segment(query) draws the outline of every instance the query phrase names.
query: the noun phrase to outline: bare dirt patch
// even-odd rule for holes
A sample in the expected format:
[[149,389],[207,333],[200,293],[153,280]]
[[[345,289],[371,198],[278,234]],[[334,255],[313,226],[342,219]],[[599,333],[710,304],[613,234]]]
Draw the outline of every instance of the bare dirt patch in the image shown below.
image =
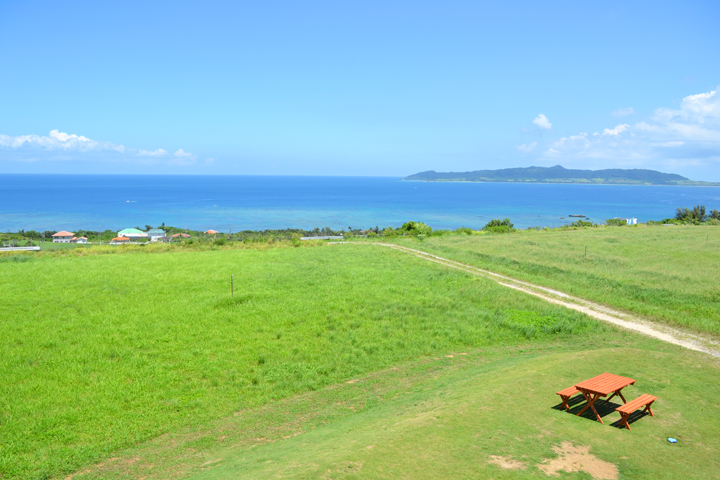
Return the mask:
[[619,474],[617,466],[614,464],[600,459],[589,453],[591,446],[575,446],[569,442],[564,442],[560,445],[553,446],[553,450],[559,457],[547,460],[541,464],[538,464],[538,468],[548,475],[559,476],[559,471],[565,471],[569,473],[576,472],[585,472],[591,475],[595,480],[616,480]]
[[524,463],[514,459],[510,457],[491,455],[488,463],[494,464],[504,469],[526,469],[527,467]]

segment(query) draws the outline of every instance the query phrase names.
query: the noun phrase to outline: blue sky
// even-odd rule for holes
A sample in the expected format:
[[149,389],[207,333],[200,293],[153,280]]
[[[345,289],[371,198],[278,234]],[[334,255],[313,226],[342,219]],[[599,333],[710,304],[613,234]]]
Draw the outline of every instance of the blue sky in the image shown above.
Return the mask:
[[2,2],[0,11],[0,173],[120,173],[346,175],[402,176],[425,170],[450,171],[560,164],[569,168],[648,168],[683,174],[695,179],[720,181],[720,3],[716,1],[660,2],[515,2],[440,1],[284,2]]

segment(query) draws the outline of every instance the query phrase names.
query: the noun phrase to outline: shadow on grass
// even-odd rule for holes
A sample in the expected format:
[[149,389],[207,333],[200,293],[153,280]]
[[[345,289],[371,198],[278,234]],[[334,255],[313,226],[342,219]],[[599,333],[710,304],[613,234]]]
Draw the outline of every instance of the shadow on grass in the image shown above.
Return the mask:
[[[603,418],[611,414],[615,413],[615,411],[621,404],[599,399],[594,404],[595,409],[600,417]],[[587,404],[584,397],[580,395],[578,395],[568,400],[569,412],[570,414],[577,415]],[[594,421],[597,421],[595,414],[591,408],[587,408],[579,417]],[[562,403],[559,403],[551,408],[558,410],[565,411],[565,409],[562,405]]]
[[[622,418],[619,413],[616,413],[616,409],[622,404],[606,401],[600,398],[594,405],[601,418],[614,413],[619,417],[613,422],[609,424],[614,427],[625,429],[624,423],[621,427]],[[568,405],[570,409],[568,413],[575,415],[585,407],[586,402],[583,396],[577,395],[568,400]],[[647,412],[643,413],[641,408],[631,414],[628,418],[628,423],[632,424],[644,417],[651,415]],[[592,409],[589,408],[579,417],[594,421],[598,421]],[[555,410],[566,411],[561,402],[551,408]]]
[[[585,403],[585,398],[581,395],[576,395],[568,400],[567,404],[571,409],[572,411],[572,408],[580,403]],[[552,407],[552,409],[564,411],[566,410],[562,403],[562,402]]]
[[[628,418],[628,424],[632,424],[638,420],[646,416],[651,416],[648,412],[643,413],[641,408],[632,413]],[[623,423],[621,427],[621,418],[618,418],[615,422],[610,425],[618,428],[626,429]]]

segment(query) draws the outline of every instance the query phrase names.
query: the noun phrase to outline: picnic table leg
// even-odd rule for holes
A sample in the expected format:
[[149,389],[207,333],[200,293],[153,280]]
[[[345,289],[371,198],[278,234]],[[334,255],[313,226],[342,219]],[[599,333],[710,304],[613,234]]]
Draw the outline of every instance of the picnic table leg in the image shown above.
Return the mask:
[[624,425],[628,430],[631,430],[628,421],[630,414],[621,413],[621,417],[622,417],[620,425],[621,429]]
[[608,398],[605,401],[609,402],[614,396],[619,395],[621,399],[622,399],[624,403],[628,403],[627,402],[623,395],[622,396],[621,390],[617,390]]
[[595,401],[599,398],[599,395],[598,395],[594,398],[593,402],[594,403],[590,405],[591,407],[591,408],[595,414],[598,421],[602,424],[605,424],[596,410],[594,406]]
[[599,399],[600,395],[596,394],[594,397],[590,395],[583,392],[583,395],[586,399],[588,403],[581,411],[575,415],[579,416],[589,408],[591,408],[595,414],[597,419],[601,424],[604,423],[595,408],[594,403]]
[[651,409],[651,406],[654,401],[652,402],[651,402],[647,405],[646,406],[642,413],[649,412],[651,416],[655,417]]
[[586,404],[576,415],[576,416],[580,416],[584,411],[588,409],[591,403],[591,397],[590,395],[585,393],[586,392],[581,392],[585,399],[587,403]]

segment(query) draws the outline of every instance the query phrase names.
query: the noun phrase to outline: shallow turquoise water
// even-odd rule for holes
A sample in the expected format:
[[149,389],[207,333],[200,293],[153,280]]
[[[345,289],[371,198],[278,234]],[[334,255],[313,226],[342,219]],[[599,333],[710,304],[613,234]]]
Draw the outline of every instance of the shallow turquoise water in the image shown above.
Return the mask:
[[0,175],[0,229],[14,231],[21,229],[29,230],[120,229],[128,227],[165,224],[183,228],[229,230],[280,228],[294,227],[308,229],[327,227],[338,229],[398,226],[409,220],[422,221],[436,228],[481,227],[491,219],[508,217],[520,228],[535,226],[559,226],[572,220],[568,214],[582,214],[597,222],[614,217],[636,217],[640,222],[672,217],[676,207],[703,204],[709,209],[720,209],[720,187],[691,187],[478,183],[439,183],[409,182],[387,177],[193,176],[76,175]]

